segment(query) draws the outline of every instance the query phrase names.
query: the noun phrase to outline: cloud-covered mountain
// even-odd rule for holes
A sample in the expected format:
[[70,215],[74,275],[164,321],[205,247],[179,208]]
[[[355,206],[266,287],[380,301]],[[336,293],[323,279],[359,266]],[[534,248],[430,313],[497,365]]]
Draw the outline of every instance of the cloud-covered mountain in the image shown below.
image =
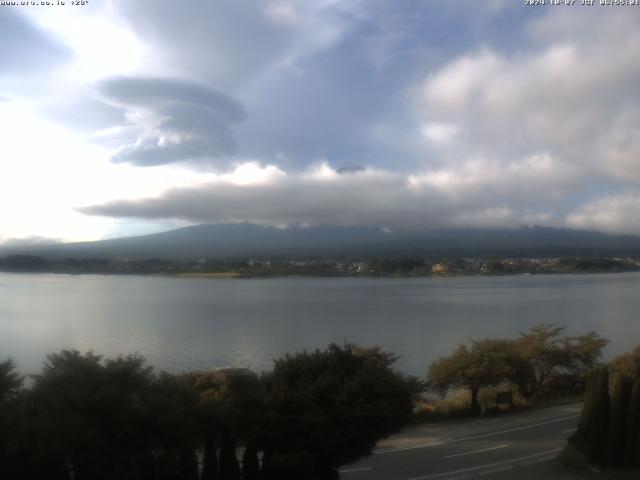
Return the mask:
[[504,255],[527,256],[640,254],[640,237],[607,235],[598,232],[534,227],[509,230],[450,229],[421,232],[391,231],[366,227],[300,227],[276,228],[244,223],[215,225],[203,224],[151,235],[91,242],[20,248],[2,247],[0,254],[25,253],[53,258],[73,258],[103,257],[188,259],[269,256],[287,257],[308,256],[376,255],[483,256]]

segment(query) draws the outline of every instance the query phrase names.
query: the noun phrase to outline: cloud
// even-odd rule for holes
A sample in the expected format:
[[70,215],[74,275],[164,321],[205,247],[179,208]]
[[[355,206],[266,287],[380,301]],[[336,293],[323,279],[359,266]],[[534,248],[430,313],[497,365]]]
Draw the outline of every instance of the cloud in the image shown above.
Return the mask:
[[455,137],[458,132],[458,128],[456,126],[447,124],[430,122],[424,125],[422,131],[423,135],[429,140],[436,143],[446,144],[451,142]]
[[129,128],[135,132],[135,139],[132,143],[121,146],[113,157],[115,163],[129,163],[141,166],[151,166],[183,161],[211,161],[216,158],[234,154],[236,147],[232,126],[246,120],[247,116],[241,104],[230,97],[207,86],[185,80],[156,78],[118,77],[99,82],[98,89],[105,100],[125,110]]
[[[104,136],[103,129],[111,128],[115,125],[124,125],[126,120],[125,110],[94,97],[91,89],[72,98],[56,98],[40,102],[39,105],[42,112],[59,123],[63,123],[76,132],[86,135],[98,137]],[[115,139],[116,143],[112,146],[118,147],[123,143]],[[135,141],[133,136],[129,141]]]
[[640,233],[640,217],[637,212],[640,212],[640,193],[623,193],[619,194],[606,196],[587,203],[567,215],[567,225],[574,228],[599,230],[604,232],[638,234]]
[[[192,188],[171,189],[159,197],[133,201],[121,200],[82,209],[85,214],[153,219],[178,219],[194,222],[231,222],[246,221],[272,225],[304,224],[369,225],[392,228],[479,227],[500,227],[532,224],[640,232],[640,224],[622,221],[636,207],[636,196],[617,194],[597,198],[598,192],[632,191],[640,177],[640,138],[638,134],[640,100],[635,91],[640,75],[635,44],[640,38],[632,23],[621,19],[624,15],[615,11],[605,17],[577,13],[581,21],[566,17],[567,30],[559,29],[555,15],[535,18],[527,30],[528,39],[545,38],[536,47],[512,52],[489,47],[476,48],[433,68],[409,91],[415,114],[413,127],[398,137],[405,141],[413,131],[420,149],[422,164],[386,161],[376,168],[356,157],[351,161],[368,166],[347,176],[326,164],[300,171],[293,166],[244,164],[208,183]],[[614,26],[618,37],[566,33],[569,29],[587,29],[599,26],[608,31]],[[362,129],[348,130],[362,140]],[[390,136],[381,126],[380,138]]]
[[16,238],[8,238],[3,240],[0,236],[0,247],[22,247],[43,246],[62,243],[62,239],[44,237],[36,236],[28,236],[30,237]]
[[443,35],[455,37],[455,47],[474,43],[467,32],[473,19],[486,16],[489,9],[464,2],[453,6],[428,2],[401,2],[349,0],[238,0],[231,2],[192,1],[189,9],[171,0],[142,0],[134,2],[115,0],[113,10],[118,13],[140,40],[153,51],[150,67],[167,75],[186,76],[211,85],[240,99],[251,117],[235,131],[240,156],[273,162],[280,153],[290,159],[289,167],[303,168],[320,158],[330,158],[336,162],[366,164],[383,167],[393,157],[405,169],[407,165],[426,162],[405,139],[413,126],[404,91],[410,81],[437,59],[450,54],[450,41],[443,41]]
[[[168,172],[161,188],[110,201],[85,195],[75,204],[93,204],[82,211],[95,215],[216,222],[249,221],[278,225],[296,223],[391,226],[398,228],[442,226],[593,225],[609,229],[640,228],[621,221],[616,209],[630,213],[640,179],[640,110],[638,53],[640,10],[607,8],[525,9],[504,0],[488,2],[390,2],[382,0],[239,0],[232,2],[192,1],[189,8],[170,0],[112,1],[96,10],[80,9],[55,21],[46,13],[31,14],[33,25],[16,16],[8,17],[27,45],[42,45],[46,30],[60,36],[75,53],[64,69],[52,68],[65,53],[51,51],[52,63],[41,58],[48,75],[24,77],[27,67],[40,68],[8,51],[0,75],[4,92],[23,110],[49,114],[78,133],[79,143],[91,141],[102,156],[111,150],[112,169],[168,164],[139,174],[149,179],[164,169],[192,170],[203,182],[181,184]],[[72,172],[73,159],[58,158],[55,166]],[[342,170],[328,166],[360,165],[364,168]],[[131,201],[165,188],[158,197]],[[18,82],[7,78],[11,70],[21,74]],[[326,158],[325,167],[313,167]]]
[[[458,4],[454,6],[419,3],[349,0],[274,0],[219,2],[192,0],[188,9],[170,0],[111,1],[104,5],[75,10],[71,16],[28,10],[39,26],[72,47],[75,60],[64,66],[65,82],[56,77],[46,82],[47,88],[57,86],[50,99],[37,98],[38,107],[69,127],[86,134],[91,125],[112,115],[100,102],[75,98],[92,95],[87,85],[107,75],[126,75],[130,77],[181,78],[210,86],[241,101],[251,118],[233,127],[233,143],[225,135],[215,150],[224,152],[237,151],[238,156],[272,162],[279,156],[289,158],[289,167],[303,168],[319,158],[329,158],[342,164],[366,164],[383,167],[392,157],[400,169],[425,162],[412,137],[412,119],[404,93],[407,82],[451,53],[450,41],[442,42],[446,31],[456,38],[455,48],[474,43],[467,31],[477,32],[472,23],[478,18],[488,18],[490,9]],[[129,124],[115,122],[96,126],[93,138],[104,144],[123,147],[114,160],[143,164],[167,162],[180,155],[199,156],[208,146],[195,141],[187,148],[173,146],[176,135],[164,136],[165,148],[157,149],[158,137],[140,138],[133,128],[143,122],[140,114]],[[223,157],[216,157],[215,166],[223,164]],[[28,91],[24,97],[34,98]]]
[[186,71],[198,78],[226,89],[245,85],[276,66],[289,64],[301,57],[312,54],[336,43],[349,28],[348,18],[342,13],[360,2],[333,0],[320,0],[313,2],[297,0],[235,0],[231,2],[212,2],[208,0],[192,0],[187,8],[173,0],[141,0],[134,2],[120,0],[113,3],[114,9],[118,11],[140,38],[155,46],[159,62],[170,65],[174,73]]
[[30,71],[39,71],[49,68],[66,60],[70,57],[70,53],[54,39],[46,35],[35,27],[31,23],[9,7],[3,8],[0,17],[0,41],[4,47],[0,51],[0,76],[7,75],[23,74]]
[[[639,12],[608,11],[606,16],[571,11],[571,15],[548,15],[532,23],[530,35],[538,47],[534,50],[505,54],[490,48],[483,48],[455,59],[427,75],[417,91],[416,98],[419,114],[427,125],[448,125],[457,132],[455,154],[458,158],[470,155],[500,156],[506,161],[542,150],[551,152],[559,162],[588,170],[592,177],[614,177],[618,181],[640,178],[639,163],[630,159],[640,157],[640,141],[637,135],[640,106],[637,85],[640,80],[640,66],[636,45],[640,40],[640,34],[636,27],[640,17]],[[614,26],[616,35],[584,34],[588,32],[611,31]],[[629,16],[635,18],[635,22],[627,21]]]
[[[272,165],[262,166],[254,162],[239,165],[233,170],[204,185],[170,190],[160,197],[132,201],[124,200],[81,208],[83,214],[150,219],[177,219],[194,222],[219,223],[244,221],[277,226],[296,224],[377,226],[390,228],[425,229],[438,227],[473,226],[481,227],[518,226],[524,223],[553,223],[550,196],[541,198],[531,192],[522,194],[522,202],[510,202],[508,196],[514,194],[513,188],[504,188],[504,178],[496,176],[490,162],[478,160],[457,172],[435,171],[417,175],[407,175],[376,169],[353,169],[347,174],[324,163],[299,173],[288,173]],[[527,177],[533,189],[552,191],[554,186],[546,182],[545,170],[552,160],[544,158],[530,159],[515,163],[510,173],[513,179]]]

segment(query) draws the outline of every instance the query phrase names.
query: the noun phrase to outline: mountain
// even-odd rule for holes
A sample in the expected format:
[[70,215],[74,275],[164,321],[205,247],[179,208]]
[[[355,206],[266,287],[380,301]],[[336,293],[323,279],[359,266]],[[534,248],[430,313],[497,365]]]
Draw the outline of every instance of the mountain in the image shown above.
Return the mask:
[[150,235],[112,239],[92,242],[28,246],[0,246],[0,256],[20,253],[54,258],[151,258],[182,259],[275,256],[405,255],[452,256],[538,256],[640,255],[640,237],[624,235],[607,235],[599,232],[536,227],[507,230],[456,229],[415,232],[391,232],[372,227],[301,227],[275,228],[246,223],[237,224],[198,225]]

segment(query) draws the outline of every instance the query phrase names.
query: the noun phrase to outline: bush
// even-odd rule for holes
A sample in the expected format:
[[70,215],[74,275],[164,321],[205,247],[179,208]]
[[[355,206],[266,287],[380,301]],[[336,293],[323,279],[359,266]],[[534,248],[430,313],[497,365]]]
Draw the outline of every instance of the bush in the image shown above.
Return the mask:
[[[261,377],[243,369],[184,375],[155,374],[139,355],[107,359],[89,352],[65,351],[48,356],[42,373],[34,378],[33,387],[21,391],[21,379],[15,375],[12,363],[0,363],[0,472],[7,478],[69,480],[72,472],[74,480],[198,480],[196,450],[205,447],[203,479],[239,480],[241,476],[235,445],[236,439],[246,446],[244,458],[244,480],[260,478],[256,448],[263,450],[266,468],[265,477],[322,480],[338,478],[336,468],[370,454],[378,440],[399,430],[411,420],[414,403],[423,389],[417,378],[403,376],[391,369],[396,357],[376,348],[331,345],[327,350],[303,353],[277,360],[272,372]],[[223,439],[218,463],[215,442]]]
[[332,345],[326,350],[289,356],[276,361],[273,372],[265,378],[267,394],[265,403],[266,421],[262,443],[266,455],[274,466],[281,460],[297,469],[300,463],[309,462],[310,471],[317,475],[369,455],[379,440],[399,430],[411,420],[414,403],[422,389],[419,380],[397,373],[391,367],[396,358],[378,348],[362,349],[349,344],[343,347]]

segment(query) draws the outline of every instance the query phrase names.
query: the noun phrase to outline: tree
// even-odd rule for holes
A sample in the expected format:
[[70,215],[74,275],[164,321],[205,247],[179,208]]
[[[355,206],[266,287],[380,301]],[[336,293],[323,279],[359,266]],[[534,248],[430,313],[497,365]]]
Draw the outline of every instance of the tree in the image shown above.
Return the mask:
[[640,381],[640,344],[632,351],[615,357],[610,363],[612,370],[619,373],[626,375],[635,381]]
[[196,372],[183,374],[178,377],[197,397],[198,406],[197,413],[200,432],[199,436],[204,440],[208,438],[222,438],[226,435],[232,435],[234,439],[239,441],[245,445],[255,441],[260,432],[261,420],[263,413],[264,388],[257,375],[246,368],[228,368],[210,372]]
[[533,327],[526,333],[521,333],[520,338],[515,341],[515,348],[518,353],[518,366],[512,379],[519,389],[521,395],[528,401],[535,394],[559,366],[568,365],[569,361],[568,352],[562,348],[560,335],[566,327],[559,327],[549,324],[541,324]]
[[12,359],[9,359],[0,363],[0,405],[16,396],[22,387],[24,379],[15,371],[15,364]]
[[600,367],[596,371],[592,384],[592,391],[589,395],[590,401],[590,406],[583,411],[583,415],[587,416],[586,420],[587,426],[585,433],[584,443],[586,444],[586,452],[590,461],[602,465],[605,461],[610,409],[609,400],[609,370],[605,367]]
[[0,363],[0,472],[9,477],[21,475],[25,477],[25,468],[24,449],[26,443],[25,434],[25,409],[21,398],[23,379],[15,370],[15,363],[9,359]]
[[[167,464],[167,475],[180,478],[190,475],[193,470],[193,452],[198,444],[202,441],[200,423],[200,407],[197,394],[183,378],[165,373],[161,373],[154,381],[151,386],[151,392],[146,407],[150,419],[148,423],[148,433],[152,442],[154,452],[160,452]],[[162,466],[158,470],[163,471]]]
[[497,385],[513,375],[513,360],[515,356],[513,350],[513,343],[508,340],[496,339],[472,340],[470,347],[462,344],[448,357],[441,357],[431,364],[428,373],[428,384],[444,395],[450,388],[460,388],[469,389],[471,396],[470,410],[474,413],[479,413],[478,395],[481,387]]
[[[36,418],[31,422],[37,425],[38,436],[43,444],[41,448],[72,467],[75,480],[89,479],[136,478],[141,480],[151,478],[154,463],[161,468],[166,478],[174,478],[178,470],[184,479],[194,478],[193,430],[191,417],[194,405],[193,394],[177,383],[173,377],[164,375],[156,379],[151,367],[144,366],[144,358],[134,355],[107,360],[90,352],[83,354],[74,350],[48,356],[41,375],[35,376],[32,397]],[[153,452],[158,453],[158,460],[154,461]]]
[[630,399],[628,416],[627,421],[627,433],[625,449],[625,460],[627,465],[636,467],[640,466],[640,381],[636,381],[633,386]]
[[587,377],[587,389],[582,413],[576,434],[569,440],[585,453],[590,462],[597,464],[606,464],[612,466],[638,466],[640,457],[640,382],[632,383],[628,377],[620,373],[614,374],[610,389],[610,377],[608,367],[604,366],[592,370]]
[[236,445],[233,437],[229,434],[225,434],[223,439],[222,446],[220,453],[220,473],[219,478],[222,480],[240,480],[241,474],[240,468],[236,454]]
[[185,446],[179,450],[179,476],[180,480],[199,480],[198,469],[198,462],[195,450],[192,446]]
[[260,480],[260,467],[255,446],[252,444],[248,444],[245,449],[243,454],[242,469],[242,480]]
[[216,447],[215,437],[212,432],[208,432],[206,436],[203,458],[203,463],[202,480],[218,480],[218,461]]
[[616,374],[613,379],[613,383],[610,396],[609,430],[607,443],[606,460],[608,465],[616,466],[620,466],[624,463],[625,457],[625,450],[627,435],[629,408],[632,387],[632,383],[630,379],[624,375],[620,374]]
[[544,323],[535,326],[525,333],[521,333],[519,338],[514,342],[514,351],[517,355],[514,359],[514,372],[511,378],[512,382],[517,386],[521,395],[527,401],[537,394],[552,380],[563,374],[569,375],[574,381],[576,390],[583,386],[588,371],[596,365],[601,355],[602,350],[608,342],[593,331],[579,337],[561,337],[566,328]]
[[575,337],[567,337],[562,340],[562,346],[568,352],[569,362],[567,369],[585,380],[587,372],[599,365],[603,349],[607,346],[609,342],[594,331],[590,331],[583,335]]
[[360,348],[350,344],[340,346],[332,344],[325,350],[317,350],[311,353],[306,352],[276,360],[273,371],[263,378],[266,392],[265,414],[260,445],[264,451],[263,466],[263,478],[303,478],[308,479],[335,478],[335,469],[370,454],[378,440],[399,430],[410,420],[414,403],[422,388],[419,380],[399,374],[391,368],[396,358],[378,348]]
[[[71,465],[76,478],[103,478],[111,465],[111,453],[104,455],[106,440],[99,431],[100,419],[102,411],[110,408],[101,395],[104,380],[102,358],[90,352],[84,355],[76,351],[62,351],[61,353],[49,355],[44,365],[42,374],[34,377],[32,396],[35,412],[31,419],[38,432],[39,450],[46,450],[53,456]],[[101,471],[91,474],[94,468]],[[107,421],[105,425],[114,426]]]

